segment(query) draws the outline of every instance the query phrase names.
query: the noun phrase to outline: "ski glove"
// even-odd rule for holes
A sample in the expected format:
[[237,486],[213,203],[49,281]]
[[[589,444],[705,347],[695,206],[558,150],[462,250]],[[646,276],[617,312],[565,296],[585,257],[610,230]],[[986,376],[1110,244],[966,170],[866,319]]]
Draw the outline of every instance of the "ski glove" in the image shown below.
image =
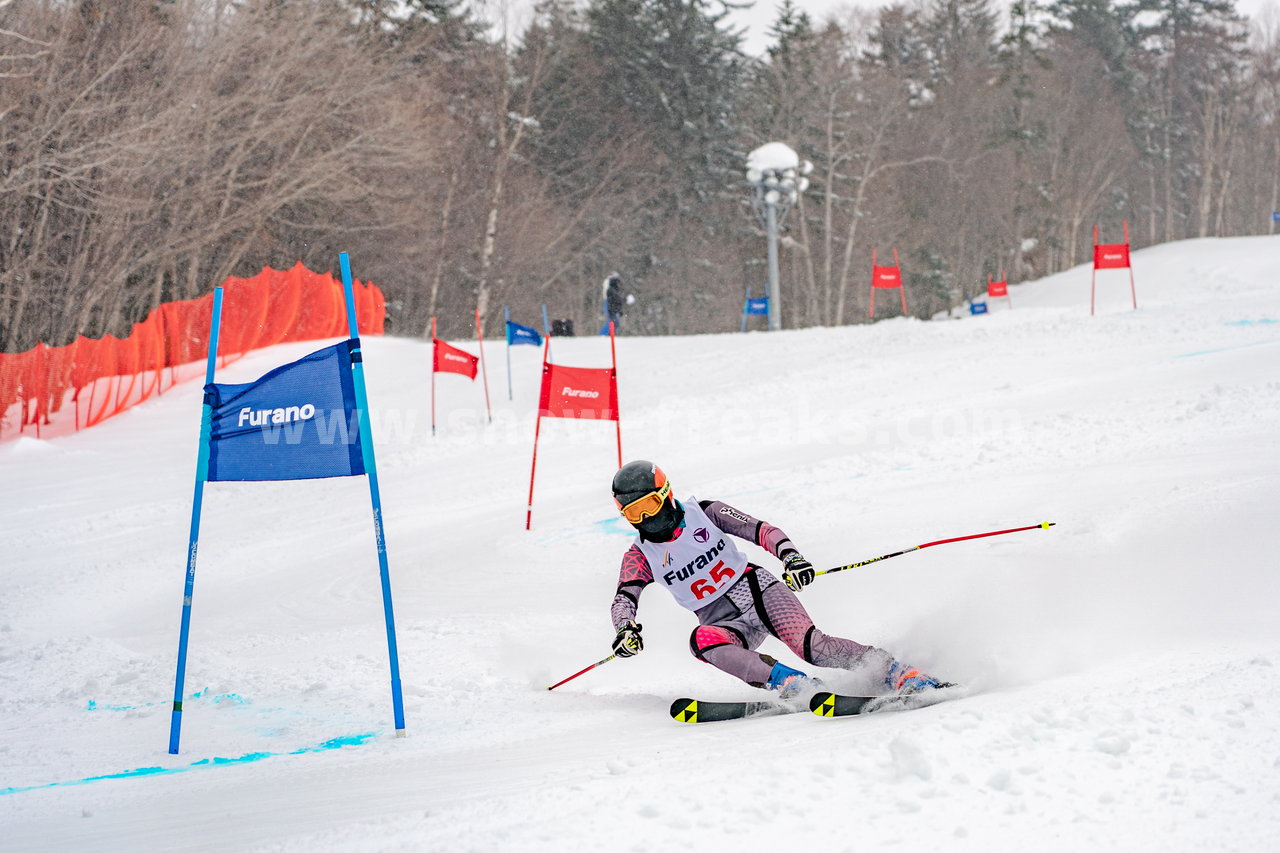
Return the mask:
[[618,630],[612,645],[614,654],[624,658],[633,656],[643,650],[643,641],[641,635],[642,626],[631,620],[627,620]]
[[815,580],[816,574],[812,564],[796,551],[788,549],[782,559],[784,565],[783,580],[792,591],[797,592]]

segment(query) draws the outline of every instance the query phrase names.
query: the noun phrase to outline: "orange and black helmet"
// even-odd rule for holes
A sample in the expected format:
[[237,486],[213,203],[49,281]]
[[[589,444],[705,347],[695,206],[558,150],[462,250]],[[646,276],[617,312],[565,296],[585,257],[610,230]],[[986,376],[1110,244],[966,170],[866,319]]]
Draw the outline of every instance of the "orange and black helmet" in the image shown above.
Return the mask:
[[637,460],[628,463],[618,470],[612,480],[612,489],[615,502],[619,510],[629,523],[644,533],[661,537],[670,534],[679,523],[683,515],[673,494],[671,484],[661,468],[648,460]]

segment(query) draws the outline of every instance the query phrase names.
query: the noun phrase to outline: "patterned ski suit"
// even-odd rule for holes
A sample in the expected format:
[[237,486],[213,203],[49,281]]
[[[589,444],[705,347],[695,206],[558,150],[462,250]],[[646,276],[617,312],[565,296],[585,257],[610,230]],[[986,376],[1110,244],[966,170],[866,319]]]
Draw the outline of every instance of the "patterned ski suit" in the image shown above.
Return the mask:
[[670,542],[656,543],[638,539],[623,555],[617,591],[612,603],[611,616],[615,630],[636,616],[640,595],[656,579],[652,562],[659,562],[662,572],[658,577],[681,605],[694,611],[699,621],[690,638],[691,651],[697,658],[758,688],[767,683],[775,659],[755,651],[769,634],[779,639],[797,655],[816,666],[847,669],[865,666],[878,667],[877,674],[887,670],[894,659],[885,651],[821,632],[791,589],[766,569],[750,563],[720,534],[728,534],[755,543],[776,556],[795,547],[781,530],[719,501],[698,501],[691,497],[681,502],[686,518]]

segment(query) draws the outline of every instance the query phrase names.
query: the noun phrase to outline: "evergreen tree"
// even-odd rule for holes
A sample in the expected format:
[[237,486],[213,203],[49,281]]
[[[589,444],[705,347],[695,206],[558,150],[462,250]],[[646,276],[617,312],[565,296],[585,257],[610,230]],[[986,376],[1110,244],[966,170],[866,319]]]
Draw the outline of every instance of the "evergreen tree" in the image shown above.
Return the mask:
[[727,265],[738,268],[738,253],[724,242],[739,214],[741,172],[745,154],[740,149],[740,110],[749,62],[740,51],[741,35],[726,28],[727,7],[717,0],[592,0],[586,11],[586,36],[599,77],[589,83],[606,116],[624,115],[652,156],[647,166],[647,185],[657,192],[637,225],[641,238],[621,264],[645,293],[633,314],[641,329],[663,332],[677,327],[673,312],[676,306],[692,314],[708,314],[712,301],[728,300],[728,293],[712,286],[732,287],[735,300],[741,296]]
[[818,65],[819,61],[817,38],[808,15],[797,8],[792,0],[784,0],[778,11],[778,16],[770,26],[769,33],[776,41],[766,50],[767,60],[756,67],[749,100],[754,112],[750,121],[752,127],[764,133],[768,138],[759,141],[781,140],[794,144],[799,142],[798,135],[804,132],[798,125],[803,123],[808,100],[817,96]]
[[767,31],[776,42],[766,50],[769,62],[773,67],[792,75],[813,70],[811,48],[815,35],[810,16],[795,5],[794,0],[784,0],[778,8],[777,16]]
[[1139,0],[1138,9],[1145,14],[1135,28],[1141,51],[1146,114],[1143,128],[1150,140],[1147,149],[1155,174],[1152,203],[1163,210],[1162,221],[1152,221],[1151,239],[1170,240],[1208,233],[1214,186],[1221,176],[1224,138],[1241,94],[1246,58],[1247,30],[1232,0]]
[[1034,0],[1015,0],[1010,9],[1010,26],[1001,41],[998,54],[1003,88],[1001,132],[1004,145],[1012,151],[1010,222],[1009,235],[1011,243],[995,256],[1001,259],[983,272],[997,276],[1007,259],[1016,281],[1029,272],[1023,268],[1023,249],[1029,230],[1042,222],[1045,195],[1037,190],[1041,172],[1039,164],[1045,157],[1047,131],[1044,120],[1036,111],[1037,81],[1042,80],[1049,65],[1042,43],[1043,29],[1037,19],[1039,8]]
[[723,191],[729,173],[741,170],[734,144],[740,133],[736,118],[748,61],[740,51],[740,36],[725,28],[726,7],[711,0],[595,0],[587,9],[588,38],[603,73],[598,88],[615,109],[632,113],[642,122],[654,146],[664,157],[662,180],[668,184],[672,206],[685,214],[697,215],[696,205]]
[[934,85],[942,85],[966,79],[968,69],[984,69],[990,66],[995,38],[995,16],[989,0],[930,0],[924,19],[924,38],[930,53],[932,77]]

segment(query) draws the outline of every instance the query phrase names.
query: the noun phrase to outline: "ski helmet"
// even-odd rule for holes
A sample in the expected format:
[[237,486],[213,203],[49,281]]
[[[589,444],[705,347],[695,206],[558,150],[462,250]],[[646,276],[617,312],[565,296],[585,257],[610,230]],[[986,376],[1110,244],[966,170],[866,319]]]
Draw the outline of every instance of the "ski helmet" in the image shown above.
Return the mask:
[[612,489],[615,503],[628,522],[638,529],[643,535],[656,541],[668,540],[683,518],[683,511],[672,493],[671,484],[662,470],[655,464],[646,460],[637,460],[628,463],[618,470],[612,479]]

